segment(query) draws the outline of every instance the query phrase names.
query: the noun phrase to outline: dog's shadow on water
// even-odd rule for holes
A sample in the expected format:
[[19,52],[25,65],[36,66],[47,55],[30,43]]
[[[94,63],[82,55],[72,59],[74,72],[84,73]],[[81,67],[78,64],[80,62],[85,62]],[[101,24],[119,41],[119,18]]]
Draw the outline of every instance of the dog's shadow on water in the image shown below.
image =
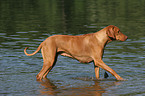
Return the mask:
[[78,87],[79,86],[75,87],[66,87],[64,86],[58,87],[54,84],[55,82],[53,81],[54,82],[53,84],[51,80],[50,80],[47,78],[46,78],[41,81],[39,81],[40,85],[40,90],[39,90],[41,95],[52,96],[77,96],[75,95],[80,96],[102,96],[103,93],[106,93],[106,89],[111,87],[114,86],[119,85],[122,83],[113,79],[101,79],[97,80],[92,78],[85,78],[85,80],[82,76],[82,78],[80,77],[76,77],[78,78],[73,78],[75,81],[75,79],[80,80],[84,80],[90,82],[88,81],[92,81],[95,82],[91,85],[83,87],[82,86]]

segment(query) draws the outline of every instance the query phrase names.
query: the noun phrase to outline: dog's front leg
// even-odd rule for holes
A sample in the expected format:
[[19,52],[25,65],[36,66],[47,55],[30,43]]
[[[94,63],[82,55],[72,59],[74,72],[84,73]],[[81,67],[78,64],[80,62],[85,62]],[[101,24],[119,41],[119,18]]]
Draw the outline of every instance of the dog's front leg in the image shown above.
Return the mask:
[[[95,59],[94,62],[95,62],[95,66],[97,66],[109,72],[114,76],[115,76],[117,80],[125,80],[117,74],[113,69],[106,65],[103,61],[99,59]],[[96,70],[95,69],[95,71],[96,71]]]
[[95,65],[95,64],[94,62],[94,66],[96,79],[99,79],[99,70],[100,68],[99,67]]

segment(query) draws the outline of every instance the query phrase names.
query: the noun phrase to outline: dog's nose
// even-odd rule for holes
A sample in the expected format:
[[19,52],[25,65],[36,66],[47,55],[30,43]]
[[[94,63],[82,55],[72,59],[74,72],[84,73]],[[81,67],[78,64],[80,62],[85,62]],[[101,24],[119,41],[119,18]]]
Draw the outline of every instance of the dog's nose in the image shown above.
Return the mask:
[[127,41],[128,37],[128,36],[125,37]]

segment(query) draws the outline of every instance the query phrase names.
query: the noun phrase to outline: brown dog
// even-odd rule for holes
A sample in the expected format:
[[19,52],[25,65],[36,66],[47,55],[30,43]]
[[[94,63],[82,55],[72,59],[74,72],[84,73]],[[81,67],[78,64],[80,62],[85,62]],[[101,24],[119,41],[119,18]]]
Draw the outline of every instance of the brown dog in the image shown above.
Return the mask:
[[42,69],[37,76],[36,75],[37,80],[41,80],[43,77],[44,79],[53,67],[56,60],[56,58],[58,54],[76,59],[81,62],[86,63],[90,63],[88,62],[94,61],[95,70],[95,74],[97,79],[99,78],[99,68],[101,68],[109,72],[116,77],[117,80],[123,80],[115,71],[105,64],[102,60],[104,48],[108,42],[115,40],[124,41],[128,38],[127,36],[120,32],[120,29],[115,26],[111,25],[95,33],[87,34],[78,36],[64,35],[56,35],[48,37],[45,41],[42,42],[34,53],[30,54],[27,53],[26,50],[28,47],[24,49],[24,53],[28,56],[31,56],[35,54],[41,49],[44,62]]

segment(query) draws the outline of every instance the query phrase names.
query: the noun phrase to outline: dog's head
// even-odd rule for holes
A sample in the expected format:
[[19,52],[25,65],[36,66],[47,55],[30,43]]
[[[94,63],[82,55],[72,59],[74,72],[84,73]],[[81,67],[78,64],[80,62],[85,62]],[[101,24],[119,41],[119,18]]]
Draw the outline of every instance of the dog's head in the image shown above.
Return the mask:
[[105,28],[108,28],[106,29],[106,33],[111,40],[117,40],[122,41],[126,41],[128,37],[122,33],[121,33],[119,28],[113,25],[111,25]]

